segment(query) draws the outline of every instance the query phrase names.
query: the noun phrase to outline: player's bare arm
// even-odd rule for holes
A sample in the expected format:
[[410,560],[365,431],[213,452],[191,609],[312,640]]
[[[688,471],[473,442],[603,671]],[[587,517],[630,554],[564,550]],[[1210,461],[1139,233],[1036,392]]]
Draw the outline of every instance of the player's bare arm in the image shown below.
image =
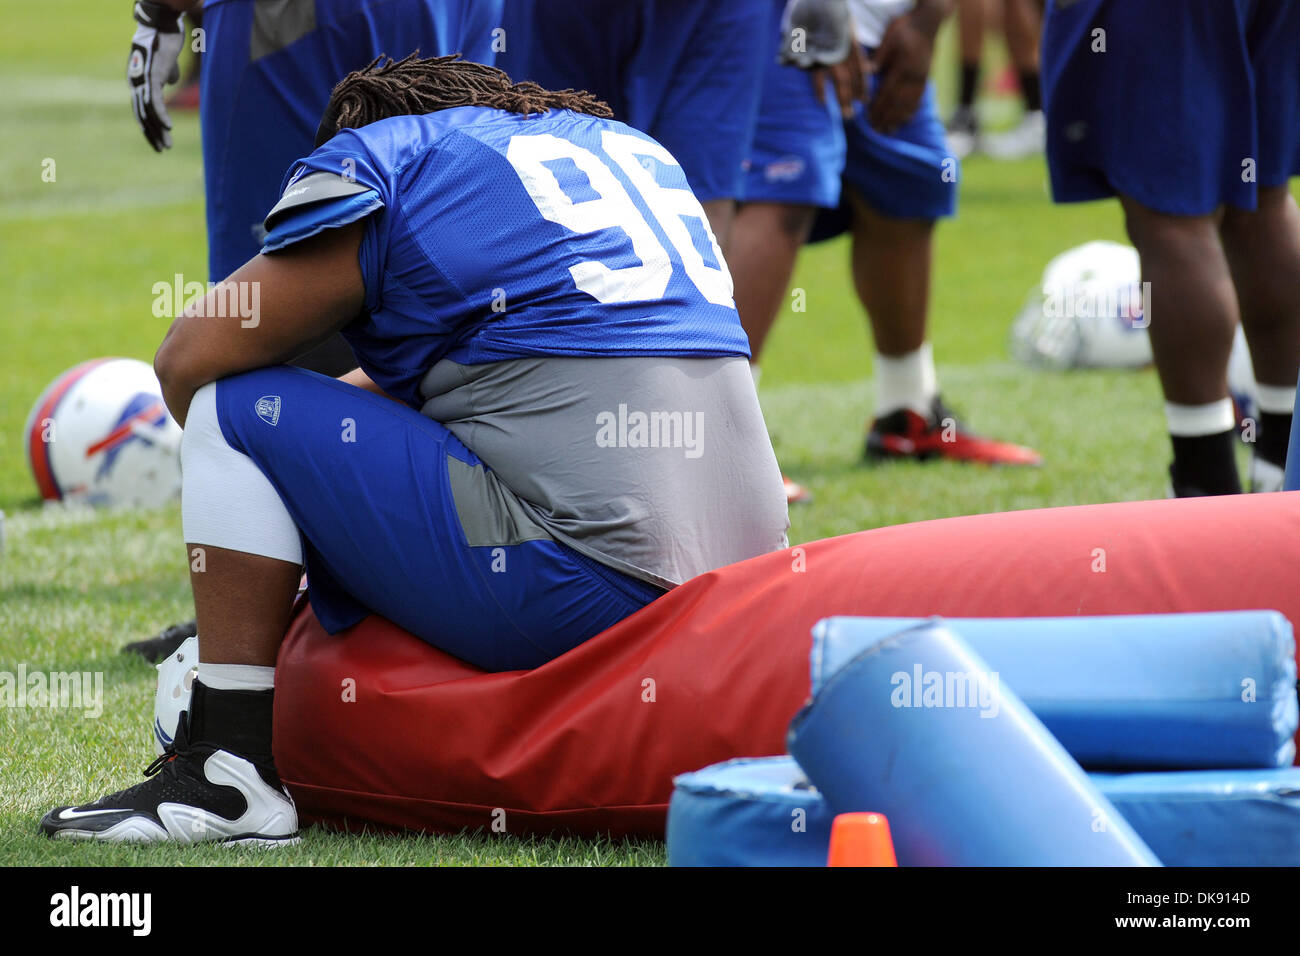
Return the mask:
[[879,47],[869,59],[871,72],[878,74],[880,81],[868,107],[868,117],[873,127],[885,133],[893,132],[909,120],[915,113],[926,88],[938,28],[951,9],[951,0],[919,0],[911,12],[894,20],[885,31]]
[[[356,256],[363,227],[360,223],[329,231],[277,253],[256,256],[191,306],[172,324],[155,356],[155,366],[169,410],[183,426],[193,394],[202,386],[227,376],[287,361],[336,332],[358,315],[365,292]],[[251,283],[258,291],[259,310],[255,320],[228,314],[220,305],[231,284]],[[363,373],[350,383],[365,388]]]

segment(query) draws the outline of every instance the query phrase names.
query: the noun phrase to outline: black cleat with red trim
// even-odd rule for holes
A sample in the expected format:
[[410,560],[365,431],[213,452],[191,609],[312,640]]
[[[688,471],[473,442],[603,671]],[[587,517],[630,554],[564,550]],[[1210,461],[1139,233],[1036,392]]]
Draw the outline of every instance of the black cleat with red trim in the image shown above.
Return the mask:
[[910,409],[901,409],[873,421],[866,439],[864,455],[870,461],[906,459],[925,460],[937,458],[994,465],[1040,465],[1043,459],[1035,450],[1019,445],[981,437],[967,430],[937,395],[929,416],[925,417]]

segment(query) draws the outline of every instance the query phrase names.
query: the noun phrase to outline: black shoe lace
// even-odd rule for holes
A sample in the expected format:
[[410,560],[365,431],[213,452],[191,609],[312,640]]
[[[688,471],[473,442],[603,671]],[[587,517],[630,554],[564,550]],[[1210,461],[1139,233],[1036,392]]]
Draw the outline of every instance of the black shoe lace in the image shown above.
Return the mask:
[[156,758],[142,771],[146,777],[152,777],[164,769],[174,758],[187,755],[191,750],[189,740],[189,716],[188,711],[182,711],[179,717],[177,729],[171,743],[165,746],[163,753]]

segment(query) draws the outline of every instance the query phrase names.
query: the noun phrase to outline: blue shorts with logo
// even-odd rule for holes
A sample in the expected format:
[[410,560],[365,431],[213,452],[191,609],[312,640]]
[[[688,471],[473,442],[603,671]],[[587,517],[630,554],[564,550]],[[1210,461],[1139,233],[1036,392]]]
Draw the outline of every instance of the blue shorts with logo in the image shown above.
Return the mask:
[[819,100],[812,75],[797,67],[778,62],[781,39],[779,16],[785,0],[776,0],[763,76],[758,112],[751,145],[744,167],[743,201],[793,204],[833,208],[839,204],[842,171],[845,163],[845,136],[838,109],[828,84],[823,100]]
[[[219,380],[216,391],[217,416],[226,442],[253,460],[275,487],[302,534],[311,605],[324,628],[334,634],[374,612],[446,652],[491,671],[533,668],[563,653],[645,606],[664,591],[604,566],[533,528],[497,527],[498,540],[484,542],[483,521],[471,511],[478,500],[510,493],[487,467],[446,428],[409,407],[306,370],[275,366]],[[475,527],[476,544],[470,545],[465,526]]]

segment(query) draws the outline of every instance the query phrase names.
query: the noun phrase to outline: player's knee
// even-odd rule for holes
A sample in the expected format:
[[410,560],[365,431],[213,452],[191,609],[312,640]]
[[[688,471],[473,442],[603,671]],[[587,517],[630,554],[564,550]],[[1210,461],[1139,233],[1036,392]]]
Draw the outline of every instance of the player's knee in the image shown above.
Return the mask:
[[1284,183],[1276,186],[1262,186],[1257,189],[1257,209],[1263,212],[1276,211],[1294,205],[1295,201],[1290,191],[1289,184]]
[[1130,201],[1123,202],[1126,230],[1130,240],[1143,257],[1177,254],[1194,257],[1214,256],[1218,247],[1217,227],[1213,216],[1185,216],[1166,214]]
[[815,208],[806,206],[794,205],[783,205],[778,208],[776,216],[776,224],[782,235],[796,244],[802,245],[806,240],[811,230],[816,214]]
[[187,426],[193,424],[203,424],[216,419],[216,392],[217,384],[213,382],[201,387],[195,392],[190,404],[187,416]]
[[196,391],[190,403],[182,436],[181,449],[182,469],[184,474],[187,470],[186,463],[194,461],[194,456],[215,442],[226,443],[220,428],[217,410],[217,383],[213,382],[203,386]]
[[1212,217],[1177,215],[1161,211],[1143,203],[1127,195],[1121,195],[1120,200],[1125,219],[1125,226],[1131,237],[1160,233],[1192,232],[1199,228],[1202,221],[1209,221]]
[[928,216],[901,216],[886,212],[880,208],[876,202],[856,189],[852,189],[849,193],[855,231],[880,236],[905,236],[910,239],[925,238],[932,235],[936,222],[935,218]]
[[716,199],[702,202],[701,204],[716,240],[724,251],[728,248],[732,224],[734,219],[736,203],[734,199]]
[[1256,209],[1250,211],[1229,207],[1225,210],[1221,229],[1226,239],[1232,239],[1246,234],[1251,230],[1259,228],[1261,223],[1271,223],[1277,220],[1291,215],[1295,202],[1287,185],[1271,187],[1260,187],[1256,192]]

